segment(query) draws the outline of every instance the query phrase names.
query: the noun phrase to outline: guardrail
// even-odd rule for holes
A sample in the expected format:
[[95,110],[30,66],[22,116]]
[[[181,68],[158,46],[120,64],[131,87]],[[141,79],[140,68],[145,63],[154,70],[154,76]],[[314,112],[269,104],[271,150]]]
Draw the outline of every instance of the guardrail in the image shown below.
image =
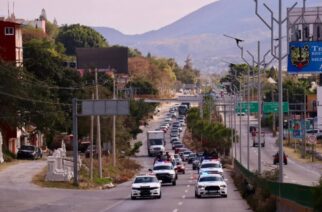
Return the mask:
[[244,167],[236,160],[234,162],[235,169],[237,167],[240,172],[249,182],[254,184],[255,183],[263,188],[267,189],[271,194],[277,197],[291,201],[292,201],[302,206],[309,208],[313,208],[314,202],[313,193],[314,187],[307,186],[288,183],[283,183],[275,182],[267,180],[260,178],[256,175]]

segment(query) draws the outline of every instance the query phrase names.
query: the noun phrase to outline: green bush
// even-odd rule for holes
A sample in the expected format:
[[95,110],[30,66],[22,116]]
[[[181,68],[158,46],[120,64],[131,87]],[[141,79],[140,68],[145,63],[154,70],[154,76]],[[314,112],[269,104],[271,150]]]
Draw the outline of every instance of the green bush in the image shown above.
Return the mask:
[[315,186],[313,191],[314,203],[314,210],[317,211],[322,211],[322,176],[319,181],[319,183],[316,187]]

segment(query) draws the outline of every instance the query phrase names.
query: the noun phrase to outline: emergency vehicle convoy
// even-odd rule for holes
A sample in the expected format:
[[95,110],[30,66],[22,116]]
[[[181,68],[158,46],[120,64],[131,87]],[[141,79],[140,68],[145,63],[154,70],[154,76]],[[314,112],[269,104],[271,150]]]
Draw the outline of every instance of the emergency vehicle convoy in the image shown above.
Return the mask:
[[[178,174],[186,174],[197,175],[195,186],[195,198],[199,198],[209,196],[216,196],[227,197],[227,185],[224,178],[224,171],[219,156],[216,151],[208,152],[194,152],[185,147],[185,146],[182,142],[182,137],[181,133],[184,133],[185,123],[185,116],[179,110],[180,107],[172,107],[166,115],[165,119],[158,129],[147,132],[147,140],[148,156],[155,156],[152,167],[147,173],[136,176],[131,188],[131,199],[144,198],[161,198],[161,189],[162,185],[169,184],[175,187],[179,179]],[[191,164],[191,168],[187,168],[188,164]],[[169,140],[168,145],[166,145],[166,140]],[[176,114],[178,110],[180,114]],[[182,106],[187,108],[187,105]]]

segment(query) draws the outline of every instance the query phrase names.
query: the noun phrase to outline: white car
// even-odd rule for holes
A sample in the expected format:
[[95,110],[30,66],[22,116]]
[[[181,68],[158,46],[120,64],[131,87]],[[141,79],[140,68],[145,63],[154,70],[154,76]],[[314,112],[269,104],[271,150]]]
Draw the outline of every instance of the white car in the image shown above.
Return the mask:
[[159,180],[163,183],[171,183],[174,187],[176,184],[177,174],[172,163],[168,161],[163,161],[161,162],[157,162],[155,163],[153,168],[153,172],[156,176],[158,180]]
[[152,198],[156,198],[160,199],[161,197],[161,181],[160,183],[155,175],[149,175],[151,174],[147,175],[142,175],[136,176],[134,181],[132,184],[131,194],[131,198],[132,200],[138,198],[148,198],[148,197]]
[[225,181],[221,175],[217,174],[203,174],[199,176],[199,177],[195,187],[195,198],[199,198],[207,196],[218,196],[227,197],[227,185]]
[[199,167],[199,174],[205,173],[212,174],[218,174],[223,175],[223,173],[222,164],[217,160],[204,160]]

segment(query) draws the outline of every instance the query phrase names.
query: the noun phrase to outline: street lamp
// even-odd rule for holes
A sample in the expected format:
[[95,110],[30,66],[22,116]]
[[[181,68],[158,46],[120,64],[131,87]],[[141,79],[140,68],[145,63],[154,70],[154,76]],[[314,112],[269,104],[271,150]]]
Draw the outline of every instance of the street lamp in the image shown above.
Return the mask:
[[[255,13],[258,17],[267,27],[271,33],[271,55],[278,60],[278,82],[279,100],[278,104],[279,108],[279,182],[283,183],[283,125],[283,93],[282,60],[288,56],[288,52],[283,55],[282,52],[282,30],[283,24],[287,21],[289,17],[288,18],[289,13],[293,10],[297,3],[293,4],[293,5],[287,12],[287,16],[284,18],[282,18],[282,0],[278,0],[279,4],[278,5],[278,18],[274,18],[274,13],[265,3],[263,4],[270,14],[270,23],[266,22],[264,18],[259,14],[258,9],[258,0],[254,0],[255,4]],[[277,23],[278,29],[278,54],[275,53],[274,40],[274,27]],[[305,10],[306,0],[303,0],[303,6]],[[299,16],[298,19],[293,23],[296,23],[303,16]],[[288,26],[287,30],[294,26],[294,25]]]
[[250,139],[248,129],[249,131],[250,115],[250,103],[249,105],[250,99],[250,69],[249,67],[251,66],[248,62],[244,57],[244,52],[243,47],[240,46],[240,43],[243,42],[244,42],[244,40],[230,36],[226,35],[224,35],[224,36],[235,40],[236,42],[237,47],[240,49],[241,53],[241,57],[246,64],[248,65],[247,80],[247,169],[249,169],[250,151]]

